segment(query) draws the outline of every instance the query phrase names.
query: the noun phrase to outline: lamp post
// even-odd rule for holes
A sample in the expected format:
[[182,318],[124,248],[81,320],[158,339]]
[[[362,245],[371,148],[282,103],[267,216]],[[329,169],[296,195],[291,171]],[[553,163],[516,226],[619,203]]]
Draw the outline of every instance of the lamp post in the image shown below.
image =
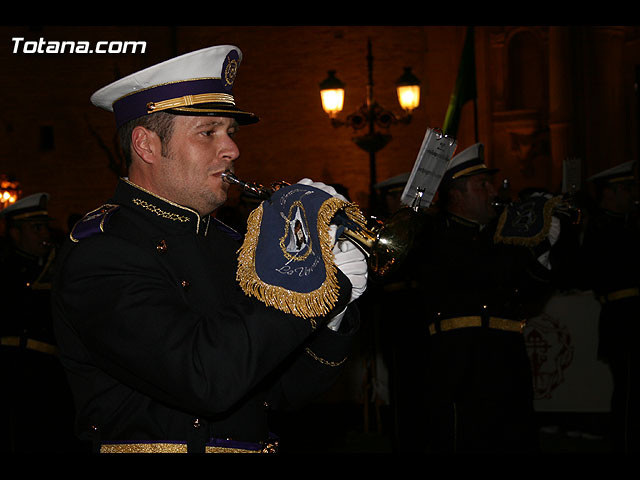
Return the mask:
[[[359,109],[347,116],[345,121],[338,120],[337,116],[342,110],[344,102],[345,86],[335,75],[335,70],[330,70],[326,79],[319,84],[323,109],[329,115],[331,122],[334,127],[348,126],[357,132],[367,128],[365,132],[352,138],[358,147],[369,153],[370,171],[369,187],[370,191],[370,209],[374,210],[376,206],[375,191],[374,186],[377,181],[376,164],[376,153],[385,147],[391,139],[391,135],[386,132],[390,126],[399,123],[408,124],[411,120],[413,110],[418,107],[420,100],[420,81],[411,71],[411,67],[405,67],[404,73],[396,82],[396,88],[399,102],[404,112],[401,116],[397,116],[377,103],[373,96],[373,60],[371,42],[369,38],[367,46],[368,83],[366,89],[366,101]],[[382,128],[385,133],[378,131],[377,127]]]

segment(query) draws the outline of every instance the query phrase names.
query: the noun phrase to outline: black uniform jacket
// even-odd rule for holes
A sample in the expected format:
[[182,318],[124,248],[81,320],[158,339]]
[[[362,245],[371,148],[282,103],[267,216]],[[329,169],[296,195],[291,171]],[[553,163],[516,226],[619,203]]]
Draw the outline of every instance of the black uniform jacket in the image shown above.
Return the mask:
[[0,332],[3,338],[10,337],[20,338],[20,342],[23,346],[29,340],[34,340],[46,350],[55,349],[55,342],[51,322],[50,298],[51,280],[51,268],[55,254],[55,250],[47,257],[40,259],[14,248],[0,258],[0,270],[2,274],[0,281],[0,289],[3,301],[2,318],[0,325]]
[[640,221],[637,215],[617,214],[601,209],[594,213],[585,233],[582,255],[586,287],[591,288],[601,303],[599,342],[599,353],[604,359],[614,354],[636,349],[640,325],[638,315],[640,308]]
[[[527,247],[494,243],[495,226],[490,224],[482,228],[477,224],[451,214],[442,212],[435,215],[425,227],[425,237],[421,247],[419,286],[422,291],[424,318],[429,325],[427,367],[425,377],[430,425],[427,431],[430,447],[436,451],[456,448],[483,451],[530,450],[534,447],[537,434],[532,422],[533,398],[531,373],[521,322],[537,312],[550,291],[550,272],[537,261],[537,253]],[[452,405],[456,405],[457,414],[452,414]]]
[[[240,245],[215,219],[201,217],[194,211],[159,198],[123,179],[119,183],[112,201],[79,222],[66,249],[62,252],[53,291],[53,312],[60,353],[74,393],[78,414],[76,427],[80,437],[96,444],[107,441],[185,441],[191,451],[201,451],[209,437],[255,442],[267,439],[267,408],[293,408],[326,389],[333,383],[347,354],[358,321],[350,306],[339,333],[322,324],[285,314],[244,295],[236,282],[236,252]],[[341,296],[335,311],[343,310],[352,289],[347,278],[339,272]],[[96,227],[96,233],[86,233],[86,226]]]
[[515,320],[523,320],[537,313],[541,301],[545,301],[551,290],[551,271],[542,266],[535,258],[540,254],[532,248],[516,245],[494,243],[495,222],[483,227],[478,224],[452,214],[442,212],[432,216],[430,221],[425,221],[424,241],[421,245],[420,259],[416,260],[420,265],[422,273],[417,280],[424,290],[429,323],[444,319],[468,316],[494,317]]
[[424,238],[420,246],[420,273],[417,279],[423,301],[423,318],[428,323],[427,364],[425,375],[428,424],[425,436],[432,451],[534,451],[537,438],[533,415],[533,385],[523,330],[523,321],[538,313],[551,291],[551,272],[536,260],[541,252],[523,245],[495,243],[496,222],[483,226],[446,212],[438,212],[425,222]]

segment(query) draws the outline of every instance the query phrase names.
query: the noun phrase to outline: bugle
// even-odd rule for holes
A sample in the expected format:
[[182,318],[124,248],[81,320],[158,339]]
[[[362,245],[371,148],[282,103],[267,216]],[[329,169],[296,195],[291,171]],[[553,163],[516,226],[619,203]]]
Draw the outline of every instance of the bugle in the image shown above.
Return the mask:
[[[568,219],[572,224],[577,225],[582,222],[582,209],[581,207],[573,195],[565,194],[554,198],[557,200],[554,205],[553,210],[554,215],[563,217]],[[527,200],[509,201],[504,201],[496,199],[490,204],[495,208],[499,215],[506,209],[512,207],[516,207],[525,203]]]

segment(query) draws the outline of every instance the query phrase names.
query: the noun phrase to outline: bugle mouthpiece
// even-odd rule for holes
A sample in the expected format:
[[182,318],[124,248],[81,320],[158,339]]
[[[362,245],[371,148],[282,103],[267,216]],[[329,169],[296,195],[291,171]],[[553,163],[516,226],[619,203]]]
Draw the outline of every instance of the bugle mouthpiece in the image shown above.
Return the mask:
[[240,184],[241,186],[242,182],[230,171],[228,170],[226,171],[221,173],[221,176],[222,180],[230,184]]
[[239,186],[247,192],[256,196],[263,199],[267,199],[271,196],[271,192],[270,192],[261,185],[248,183],[243,181],[239,179],[231,172],[227,170],[221,174],[221,178],[225,181],[230,184]]

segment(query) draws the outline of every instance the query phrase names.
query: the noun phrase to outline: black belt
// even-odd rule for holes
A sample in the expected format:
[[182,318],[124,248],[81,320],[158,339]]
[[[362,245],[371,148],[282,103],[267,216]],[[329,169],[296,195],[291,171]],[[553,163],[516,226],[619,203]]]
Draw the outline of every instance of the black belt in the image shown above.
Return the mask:
[[612,292],[599,296],[600,303],[605,303],[626,298],[632,297],[636,297],[640,295],[640,288],[627,288],[629,289],[624,289]]
[[27,349],[49,354],[57,355],[57,346],[38,340],[28,338],[25,340],[18,336],[4,336],[0,338],[0,345],[4,346],[19,347],[23,347]]
[[522,334],[526,321],[514,320],[496,317],[487,317],[485,323],[482,316],[463,316],[461,317],[456,317],[443,319],[429,325],[429,331],[431,335],[441,332],[463,328],[480,327],[486,326],[488,328],[520,333]]
[[[153,442],[131,441],[119,441],[115,442],[105,442],[101,444],[100,453],[188,453],[187,443],[179,441],[163,441]],[[236,441],[228,439],[211,439],[205,446],[205,453],[277,453],[278,447],[278,440],[271,440],[267,442],[248,442]]]

